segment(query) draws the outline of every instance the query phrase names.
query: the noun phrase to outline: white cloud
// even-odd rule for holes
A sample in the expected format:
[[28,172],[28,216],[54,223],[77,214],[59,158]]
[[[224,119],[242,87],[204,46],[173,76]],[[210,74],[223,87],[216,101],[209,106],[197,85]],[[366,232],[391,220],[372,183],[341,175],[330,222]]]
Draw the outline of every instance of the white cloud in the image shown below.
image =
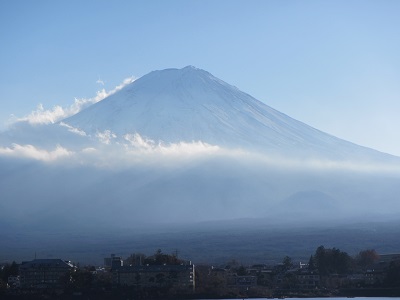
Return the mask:
[[39,104],[36,110],[32,111],[28,116],[21,118],[17,118],[16,121],[27,121],[32,124],[45,124],[54,123],[63,118],[66,114],[65,109],[60,106],[54,106],[52,110],[45,110],[42,104]]
[[75,98],[74,103],[68,107],[62,107],[58,105],[55,106],[51,109],[45,109],[42,104],[39,104],[36,110],[32,111],[29,115],[21,118],[14,118],[15,122],[25,121],[31,124],[48,124],[55,123],[63,119],[73,115],[79,112],[83,109],[104,99],[120,90],[127,85],[133,82],[137,78],[131,77],[124,79],[122,83],[110,91],[106,91],[104,88],[99,91],[97,91],[96,96],[88,99],[82,98],[81,99]]
[[215,154],[222,149],[218,146],[212,145],[199,141],[188,142],[184,142],[165,144],[161,142],[157,144],[152,140],[144,138],[137,133],[133,134],[128,134],[124,136],[124,140],[128,141],[131,148],[126,148],[131,152],[139,152],[143,154],[155,154],[173,156],[177,156],[182,157],[182,155],[187,156],[201,155],[208,154]]
[[[50,149],[39,148],[33,145],[26,145],[14,144],[10,147],[0,147],[0,155],[5,156],[27,158],[48,162],[55,162],[68,157],[68,164],[90,165],[109,168],[124,168],[142,164],[158,166],[173,166],[178,167],[208,159],[231,159],[246,165],[250,168],[268,168],[300,172],[304,171],[313,172],[330,172],[343,171],[355,173],[372,173],[379,172],[400,174],[400,165],[368,162],[341,161],[314,159],[290,159],[286,157],[246,151],[239,149],[228,149],[198,141],[173,143],[167,144],[143,137],[137,133],[124,135],[122,141],[110,130],[105,131],[96,133],[96,137],[100,143],[95,143],[88,147],[73,151],[60,146]],[[68,129],[82,136],[85,133],[65,124]]]
[[298,171],[324,171],[329,172],[342,171],[364,173],[373,173],[377,172],[394,173],[400,174],[400,165],[385,163],[362,161],[333,160],[313,158],[303,159],[290,158],[277,155],[269,155],[266,153],[256,153],[244,152],[235,154],[234,156],[241,155],[243,159],[248,159],[252,160],[258,164],[268,165],[282,169]]
[[124,137],[125,140],[129,142],[130,145],[134,148],[138,150],[151,151],[153,150],[155,146],[155,142],[153,140],[144,138],[142,137],[137,133],[133,134],[126,134]]
[[51,151],[39,149],[32,145],[25,145],[13,144],[12,147],[8,147],[4,148],[0,147],[0,155],[15,157],[26,158],[47,162],[53,161],[73,155],[73,152],[70,151],[58,145],[57,145],[55,149]]
[[99,140],[101,142],[105,144],[109,145],[113,139],[117,138],[116,134],[109,130],[106,130],[102,132],[98,132],[97,131],[96,136]]
[[105,85],[104,81],[99,78],[99,79],[95,82],[104,86]]
[[96,153],[97,151],[98,150],[92,147],[89,147],[87,148],[82,149],[82,153]]

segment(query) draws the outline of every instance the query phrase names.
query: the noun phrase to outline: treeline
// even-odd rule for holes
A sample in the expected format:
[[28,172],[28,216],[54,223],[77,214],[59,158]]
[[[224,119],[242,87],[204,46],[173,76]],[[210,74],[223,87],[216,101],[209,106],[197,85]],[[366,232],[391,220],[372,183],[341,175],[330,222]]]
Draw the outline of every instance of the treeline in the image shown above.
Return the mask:
[[163,253],[161,249],[158,249],[154,254],[150,256],[146,256],[145,254],[141,253],[134,253],[124,260],[124,265],[165,265],[163,264],[170,265],[179,265],[184,263],[185,261],[181,259],[179,259],[177,253],[167,254]]
[[[400,259],[395,257],[383,260],[375,250],[369,249],[361,251],[356,256],[351,256],[347,253],[336,248],[326,248],[320,245],[316,250],[314,254],[310,256],[308,264],[301,267],[296,267],[292,262],[291,258],[287,256],[283,259],[281,264],[275,266],[267,276],[260,272],[258,275],[260,284],[272,288],[278,286],[285,289],[296,289],[299,285],[299,278],[305,274],[314,274],[318,276],[318,284],[314,284],[316,289],[359,289],[381,291],[389,289],[396,289],[397,296],[400,292]],[[275,284],[280,280],[281,285]]]
[[316,249],[315,254],[310,257],[308,264],[308,269],[311,271],[318,271],[320,275],[339,274],[346,274],[366,268],[375,264],[379,261],[379,254],[375,250],[371,249],[361,251],[354,257],[352,257],[345,252],[338,250],[340,249],[334,248],[330,249],[323,246],[321,246]]

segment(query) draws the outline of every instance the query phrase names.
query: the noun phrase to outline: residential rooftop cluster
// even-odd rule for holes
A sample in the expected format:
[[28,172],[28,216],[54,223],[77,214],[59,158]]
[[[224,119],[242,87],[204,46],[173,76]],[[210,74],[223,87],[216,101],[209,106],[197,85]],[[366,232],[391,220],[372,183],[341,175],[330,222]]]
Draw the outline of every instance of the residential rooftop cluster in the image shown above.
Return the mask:
[[0,266],[0,295],[2,299],[8,297],[15,299],[26,297],[38,297],[49,296],[53,299],[93,295],[98,299],[123,299],[136,298],[143,299],[166,298],[226,298],[249,297],[299,297],[334,296],[400,296],[400,254],[379,254],[373,250],[361,251],[357,256],[352,257],[336,248],[329,249],[319,246],[307,262],[295,262],[288,256],[284,257],[281,263],[273,265],[259,264],[245,266],[234,260],[217,266],[203,264],[195,266],[191,261],[178,258],[176,254],[166,254],[159,250],[150,256],[139,253],[135,253],[124,259],[114,254],[104,259],[104,266],[82,266],[60,259],[37,259],[19,263],[4,264]]

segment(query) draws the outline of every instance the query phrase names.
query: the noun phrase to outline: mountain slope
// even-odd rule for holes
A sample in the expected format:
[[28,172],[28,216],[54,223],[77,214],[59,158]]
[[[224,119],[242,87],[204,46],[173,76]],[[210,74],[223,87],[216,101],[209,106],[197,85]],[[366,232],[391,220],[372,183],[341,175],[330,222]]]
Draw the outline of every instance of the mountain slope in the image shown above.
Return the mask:
[[352,159],[356,158],[391,159],[390,156],[345,141],[324,133],[275,110],[234,87],[222,81],[203,70],[189,66],[182,69],[168,69],[160,71],[154,71],[142,77],[118,92],[65,120],[63,122],[93,135],[106,130],[110,130],[121,138],[127,133],[138,133],[142,136],[157,142],[161,141],[166,143],[200,141],[219,146],[249,149],[298,157],[321,157],[333,159]]

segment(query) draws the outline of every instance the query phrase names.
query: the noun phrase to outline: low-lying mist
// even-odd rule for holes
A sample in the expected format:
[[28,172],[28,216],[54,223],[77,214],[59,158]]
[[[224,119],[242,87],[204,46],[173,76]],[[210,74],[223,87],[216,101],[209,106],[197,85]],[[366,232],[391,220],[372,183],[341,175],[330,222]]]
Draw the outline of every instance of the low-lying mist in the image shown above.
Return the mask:
[[[176,152],[164,154],[160,152],[132,153],[132,160],[123,164],[126,159],[117,151],[107,151],[99,164],[98,150],[94,149],[84,154],[89,157],[83,164],[77,154],[54,161],[31,160],[27,158],[5,157],[1,158],[0,188],[2,192],[1,211],[3,222],[43,228],[72,227],[129,227],[145,223],[153,224],[199,222],[217,220],[229,220],[243,218],[265,218],[283,221],[337,220],[370,214],[382,214],[400,212],[400,206],[397,202],[397,196],[400,192],[399,177],[396,172],[369,171],[332,167],[323,168],[319,165],[298,162],[291,166],[290,162],[276,159],[241,153],[234,154],[202,144],[197,144],[201,151],[191,155],[180,155]],[[200,152],[209,147],[213,153]],[[89,165],[90,154],[94,163]]]

